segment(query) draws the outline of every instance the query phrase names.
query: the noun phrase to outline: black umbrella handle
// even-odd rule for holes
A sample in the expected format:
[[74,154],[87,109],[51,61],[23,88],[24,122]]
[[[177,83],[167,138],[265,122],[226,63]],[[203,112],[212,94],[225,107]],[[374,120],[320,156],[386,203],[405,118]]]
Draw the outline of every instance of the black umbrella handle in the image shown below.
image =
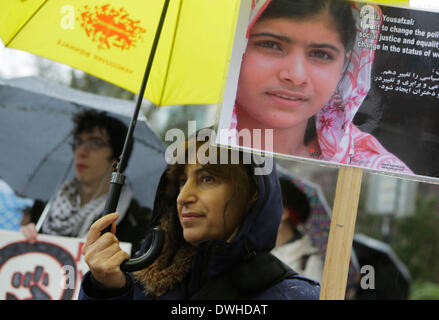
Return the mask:
[[119,199],[122,187],[123,187],[125,179],[125,175],[123,173],[117,172],[113,172],[111,177],[109,190],[107,196],[107,198],[104,210],[104,214],[108,214],[111,213],[116,212],[117,206]]
[[[124,173],[117,172],[113,172],[111,177],[109,190],[107,194],[107,197],[104,210],[102,215],[106,215],[111,213],[116,212],[119,199],[120,195],[125,179]],[[105,229],[100,233],[102,234],[107,232],[111,232],[111,225]]]
[[137,258],[127,260],[122,263],[120,267],[122,271],[127,272],[132,272],[144,269],[153,263],[159,256],[163,248],[164,243],[165,239],[165,235],[164,231],[156,228],[152,229],[152,240],[151,245],[145,254]]
[[[128,160],[126,156],[128,147],[132,141],[135,127],[142,101],[148,81],[156,51],[166,16],[170,0],[165,0],[151,50],[142,82],[134,111],[125,141],[120,159],[120,163],[117,164],[117,172],[113,173],[110,183],[110,187],[104,211],[104,214],[108,214],[116,211],[117,205],[122,187],[124,183],[125,177],[122,172],[126,166]],[[164,231],[156,229],[154,229],[152,236],[153,236],[151,246],[145,254],[135,259],[131,259],[123,262],[121,265],[121,269],[128,272],[137,271],[145,268],[154,262],[160,254],[164,244]],[[111,230],[111,226],[103,230],[104,233]]]
[[[145,254],[137,258],[125,260],[120,267],[122,271],[128,272],[132,272],[144,269],[153,263],[157,259],[161,252],[164,244],[164,231],[156,228],[154,228],[152,232],[152,241],[150,247]],[[124,183],[125,177],[122,173],[114,172],[112,175],[110,182],[110,186],[104,211],[104,214],[109,214],[116,211],[119,198]],[[111,225],[102,231],[102,234],[106,232],[111,232]]]

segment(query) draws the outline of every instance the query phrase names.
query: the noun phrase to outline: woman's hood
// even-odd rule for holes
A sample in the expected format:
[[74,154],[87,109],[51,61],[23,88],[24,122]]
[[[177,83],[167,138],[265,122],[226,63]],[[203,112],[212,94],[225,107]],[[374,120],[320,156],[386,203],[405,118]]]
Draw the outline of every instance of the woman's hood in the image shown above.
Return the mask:
[[232,243],[242,241],[250,251],[268,251],[274,248],[282,214],[282,203],[280,185],[275,165],[273,165],[272,170],[266,174],[255,175],[258,186],[258,198],[256,202],[245,217],[240,229]]

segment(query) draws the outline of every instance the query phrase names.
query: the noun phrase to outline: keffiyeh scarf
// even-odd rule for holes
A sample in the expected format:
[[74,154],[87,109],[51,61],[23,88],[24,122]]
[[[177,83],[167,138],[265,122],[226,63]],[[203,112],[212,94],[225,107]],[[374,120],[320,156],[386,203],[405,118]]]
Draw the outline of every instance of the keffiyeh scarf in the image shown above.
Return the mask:
[[49,202],[49,214],[42,226],[43,233],[55,235],[77,237],[82,226],[87,220],[94,220],[104,209],[106,198],[105,194],[89,202],[81,207],[81,204],[79,192],[79,183],[75,178],[63,184],[52,201]]
[[[107,194],[102,195],[81,206],[79,191],[79,183],[75,177],[74,179],[68,181],[61,186],[53,199],[47,205],[45,210],[49,210],[47,217],[42,225],[41,231],[46,234],[73,237],[83,237],[87,234],[92,223],[101,217],[105,207]],[[123,219],[130,205],[133,198],[132,192],[128,184],[124,184],[119,199],[116,211],[120,214],[116,224],[117,224]]]

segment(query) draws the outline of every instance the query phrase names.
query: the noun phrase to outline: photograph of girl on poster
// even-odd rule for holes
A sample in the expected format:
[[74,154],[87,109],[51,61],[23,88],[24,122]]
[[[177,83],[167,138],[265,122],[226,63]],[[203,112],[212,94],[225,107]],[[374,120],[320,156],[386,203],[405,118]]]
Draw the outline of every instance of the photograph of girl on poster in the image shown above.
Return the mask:
[[[413,175],[412,169],[398,155],[391,152],[372,134],[361,130],[354,124],[354,120],[371,88],[373,63],[382,23],[382,13],[379,6],[369,4],[370,13],[361,10],[362,4],[341,0],[267,0],[254,15],[247,29],[247,47],[243,56],[234,105],[221,108],[233,108],[232,117],[225,126],[220,122],[219,129],[228,129],[237,144],[242,144],[237,135],[242,129],[262,129],[262,142],[265,129],[273,129],[273,150],[264,149],[278,154],[348,165],[379,171]],[[251,148],[251,144],[242,146]]]

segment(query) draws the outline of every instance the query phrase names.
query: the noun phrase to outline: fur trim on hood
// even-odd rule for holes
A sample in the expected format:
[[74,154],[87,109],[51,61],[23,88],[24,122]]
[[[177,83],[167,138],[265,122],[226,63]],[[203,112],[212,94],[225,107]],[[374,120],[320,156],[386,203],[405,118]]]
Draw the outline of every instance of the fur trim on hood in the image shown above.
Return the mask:
[[176,284],[182,281],[189,271],[194,252],[194,248],[190,244],[185,244],[179,248],[175,254],[172,254],[172,248],[170,247],[169,234],[169,221],[168,217],[164,217],[160,225],[160,229],[165,230],[165,240],[161,255],[158,258],[152,265],[144,269],[134,273],[134,277],[145,287],[145,293],[154,295],[155,296],[161,296]]

